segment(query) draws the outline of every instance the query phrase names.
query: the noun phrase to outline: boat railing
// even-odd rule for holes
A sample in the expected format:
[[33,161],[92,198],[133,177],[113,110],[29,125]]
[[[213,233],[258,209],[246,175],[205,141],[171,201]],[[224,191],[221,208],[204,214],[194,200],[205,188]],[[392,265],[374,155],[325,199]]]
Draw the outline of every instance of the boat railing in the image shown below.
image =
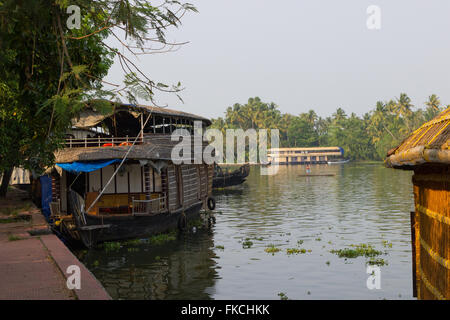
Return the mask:
[[[127,136],[123,137],[116,137],[87,137],[79,139],[70,137],[65,139],[65,147],[68,148],[96,147],[102,147],[123,146],[128,146],[132,144],[137,137],[131,137]],[[142,144],[143,140],[141,136],[139,136],[135,144]]]
[[132,214],[135,215],[151,215],[160,213],[166,211],[166,197],[165,195],[160,197],[152,199],[142,200],[138,200],[132,199]]

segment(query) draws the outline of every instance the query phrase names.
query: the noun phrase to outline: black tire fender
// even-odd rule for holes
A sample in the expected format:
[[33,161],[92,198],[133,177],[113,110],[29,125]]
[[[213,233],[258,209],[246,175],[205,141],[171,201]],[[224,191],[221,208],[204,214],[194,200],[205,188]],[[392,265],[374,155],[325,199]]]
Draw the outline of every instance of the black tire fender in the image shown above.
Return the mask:
[[214,210],[216,206],[216,203],[214,198],[210,197],[207,200],[207,206],[209,210]]

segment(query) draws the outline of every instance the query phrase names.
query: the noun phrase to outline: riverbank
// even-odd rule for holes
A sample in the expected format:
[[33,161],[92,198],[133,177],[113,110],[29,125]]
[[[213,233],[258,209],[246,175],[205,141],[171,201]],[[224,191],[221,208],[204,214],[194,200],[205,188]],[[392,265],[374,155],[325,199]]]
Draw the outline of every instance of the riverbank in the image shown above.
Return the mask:
[[[50,230],[40,210],[33,205],[20,190],[12,190],[7,198],[1,200],[0,212],[0,299],[5,300],[105,300],[112,299],[99,282],[90,272]],[[81,284],[80,289],[68,289],[67,280],[71,275],[66,272],[70,265],[79,266]]]

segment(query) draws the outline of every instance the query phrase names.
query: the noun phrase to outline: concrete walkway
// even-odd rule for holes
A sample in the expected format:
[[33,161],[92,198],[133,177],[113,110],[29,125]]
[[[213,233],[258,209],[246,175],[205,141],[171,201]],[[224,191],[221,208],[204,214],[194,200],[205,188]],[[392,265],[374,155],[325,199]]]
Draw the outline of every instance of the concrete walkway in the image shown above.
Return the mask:
[[[26,300],[30,299],[37,300],[65,300],[69,299],[92,300],[107,300],[111,299],[106,291],[95,277],[89,271],[54,234],[48,234],[37,236],[30,236],[29,230],[40,231],[40,234],[44,233],[48,228],[44,218],[38,209],[34,207],[27,214],[32,215],[29,221],[24,221],[4,223],[0,223],[0,300]],[[67,274],[67,268],[72,265],[78,266],[80,271],[81,289],[75,289],[69,290],[67,286],[67,279],[73,273]]]

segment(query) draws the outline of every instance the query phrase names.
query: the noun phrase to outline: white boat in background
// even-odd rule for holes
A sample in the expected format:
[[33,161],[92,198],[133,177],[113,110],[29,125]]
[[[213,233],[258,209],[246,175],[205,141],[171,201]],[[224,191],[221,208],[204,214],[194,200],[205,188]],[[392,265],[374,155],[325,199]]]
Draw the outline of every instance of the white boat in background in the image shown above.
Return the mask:
[[331,164],[342,164],[347,163],[351,160],[347,159],[345,160],[330,161],[326,162],[330,165]]

